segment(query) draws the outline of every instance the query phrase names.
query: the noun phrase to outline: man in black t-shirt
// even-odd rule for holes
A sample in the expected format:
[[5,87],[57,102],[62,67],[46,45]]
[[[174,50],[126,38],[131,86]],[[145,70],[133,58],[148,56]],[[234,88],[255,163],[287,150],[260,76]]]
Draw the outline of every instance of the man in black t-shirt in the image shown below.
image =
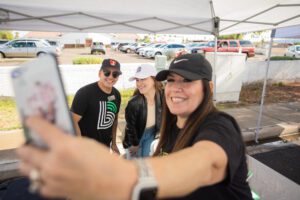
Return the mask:
[[73,116],[78,134],[95,139],[99,142],[104,144],[109,147],[112,141],[112,150],[117,153],[119,153],[116,143],[116,133],[118,121],[118,114],[120,106],[121,101],[121,97],[119,91],[112,86],[117,82],[119,75],[121,75],[120,66],[119,62],[115,60],[111,59],[105,59],[102,63],[99,73],[99,81],[85,86],[79,89],[75,95],[71,108]]

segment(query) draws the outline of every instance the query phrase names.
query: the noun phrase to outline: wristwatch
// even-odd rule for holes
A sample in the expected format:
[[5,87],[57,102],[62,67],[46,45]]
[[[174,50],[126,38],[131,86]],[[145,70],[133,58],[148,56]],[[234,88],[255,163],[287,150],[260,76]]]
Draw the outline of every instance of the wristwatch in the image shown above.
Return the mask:
[[134,186],[132,194],[132,200],[156,200],[157,198],[158,185],[156,180],[150,167],[146,161],[147,160],[141,159],[136,159],[135,162],[139,172],[139,176],[137,184]]

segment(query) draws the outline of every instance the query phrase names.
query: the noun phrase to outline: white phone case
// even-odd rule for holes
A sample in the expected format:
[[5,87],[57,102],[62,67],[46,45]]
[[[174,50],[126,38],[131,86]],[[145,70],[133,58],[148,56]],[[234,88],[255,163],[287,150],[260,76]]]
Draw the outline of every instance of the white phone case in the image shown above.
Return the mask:
[[20,117],[24,128],[25,137],[27,142],[42,148],[46,148],[47,146],[36,133],[28,129],[24,123],[26,117],[37,115],[46,119],[50,122],[56,125],[67,133],[75,135],[75,129],[67,103],[66,97],[56,58],[52,54],[47,54],[32,61],[24,63],[19,67],[11,71],[11,77],[15,94],[15,98],[19,112]]

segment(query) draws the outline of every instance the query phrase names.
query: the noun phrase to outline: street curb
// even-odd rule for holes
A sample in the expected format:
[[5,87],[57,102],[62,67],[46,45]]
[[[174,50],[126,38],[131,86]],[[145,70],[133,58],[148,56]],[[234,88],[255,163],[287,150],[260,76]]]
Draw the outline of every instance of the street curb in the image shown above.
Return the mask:
[[[268,139],[283,136],[293,135],[294,134],[299,133],[300,127],[300,123],[282,123],[274,125],[262,127],[260,130],[258,137],[258,139]],[[255,134],[256,128],[250,128],[248,129],[244,129],[242,130],[242,134],[244,142],[248,142],[255,141]]]

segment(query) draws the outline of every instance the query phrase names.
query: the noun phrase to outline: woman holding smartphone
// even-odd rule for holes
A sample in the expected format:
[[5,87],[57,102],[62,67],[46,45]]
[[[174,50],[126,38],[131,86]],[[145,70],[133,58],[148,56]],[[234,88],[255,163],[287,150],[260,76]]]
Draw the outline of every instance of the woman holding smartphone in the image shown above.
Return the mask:
[[[172,60],[169,70],[163,70],[157,74],[156,79],[160,81],[167,80],[165,88],[165,99],[163,105],[163,112],[161,132],[158,147],[155,153],[156,157],[131,161],[125,160],[115,155],[111,155],[104,146],[83,138],[75,138],[64,134],[57,128],[39,118],[30,118],[27,122],[29,127],[39,133],[49,146],[49,150],[42,150],[32,147],[23,147],[18,153],[22,160],[21,171],[26,175],[31,175],[33,171],[38,171],[39,190],[43,195],[51,197],[68,197],[72,199],[175,199],[188,200],[192,199],[235,200],[252,200],[250,188],[246,180],[247,176],[247,167],[245,153],[245,148],[242,138],[240,129],[234,118],[227,114],[219,111],[215,108],[212,98],[213,85],[211,81],[212,75],[212,68],[209,62],[199,54],[186,54]],[[83,191],[82,185],[87,186]]]

